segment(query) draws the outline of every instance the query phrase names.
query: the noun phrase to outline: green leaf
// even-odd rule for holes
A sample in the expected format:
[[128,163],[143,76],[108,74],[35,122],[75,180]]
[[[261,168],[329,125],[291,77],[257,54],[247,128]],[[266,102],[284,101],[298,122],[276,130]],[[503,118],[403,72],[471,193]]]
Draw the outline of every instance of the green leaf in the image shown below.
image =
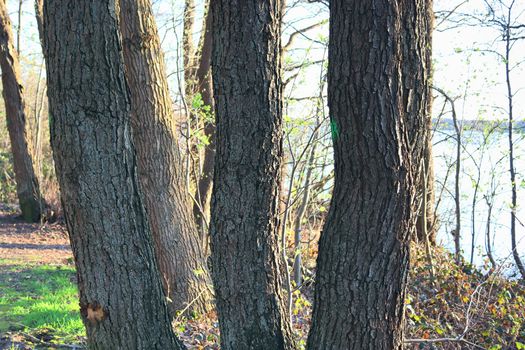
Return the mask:
[[192,108],[197,110],[197,109],[201,108],[204,104],[203,99],[202,101],[202,96],[200,93],[196,93],[193,98],[192,103]]

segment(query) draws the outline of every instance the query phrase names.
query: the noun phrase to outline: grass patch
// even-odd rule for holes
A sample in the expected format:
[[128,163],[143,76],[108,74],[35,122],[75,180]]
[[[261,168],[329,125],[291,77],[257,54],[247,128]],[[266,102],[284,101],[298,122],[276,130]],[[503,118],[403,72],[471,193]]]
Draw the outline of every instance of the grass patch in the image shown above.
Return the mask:
[[42,338],[45,334],[45,341],[63,343],[78,342],[79,337],[85,336],[85,330],[79,314],[78,295],[77,288],[74,281],[75,275],[74,267],[62,265],[41,265],[22,263],[11,260],[0,260],[0,334],[10,331],[18,331],[22,330]]

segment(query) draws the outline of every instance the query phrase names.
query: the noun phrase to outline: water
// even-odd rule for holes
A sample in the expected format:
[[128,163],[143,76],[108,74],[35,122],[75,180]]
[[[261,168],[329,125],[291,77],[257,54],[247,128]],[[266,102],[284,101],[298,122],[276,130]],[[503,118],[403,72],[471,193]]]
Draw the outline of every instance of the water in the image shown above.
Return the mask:
[[[461,247],[466,261],[470,261],[472,237],[473,231],[475,249],[473,259],[475,264],[481,266],[486,262],[486,236],[488,207],[485,199],[494,200],[490,227],[493,256],[498,261],[513,262],[510,233],[511,201],[511,186],[509,169],[507,132],[502,128],[489,133],[486,126],[484,132],[478,128],[464,130],[461,154],[462,161],[460,179],[461,223]],[[437,210],[440,220],[438,235],[438,242],[453,251],[455,246],[450,232],[455,228],[455,213],[454,192],[456,143],[454,130],[449,127],[439,127],[434,134],[434,157],[436,184],[436,202],[441,195],[441,200]],[[525,260],[525,208],[519,204],[525,199],[525,187],[523,174],[525,170],[523,132],[519,131],[515,133],[515,166],[517,174],[518,198],[516,212],[517,220],[516,229],[519,255]],[[478,188],[474,212],[474,224],[472,218],[474,197],[476,190],[476,183]]]

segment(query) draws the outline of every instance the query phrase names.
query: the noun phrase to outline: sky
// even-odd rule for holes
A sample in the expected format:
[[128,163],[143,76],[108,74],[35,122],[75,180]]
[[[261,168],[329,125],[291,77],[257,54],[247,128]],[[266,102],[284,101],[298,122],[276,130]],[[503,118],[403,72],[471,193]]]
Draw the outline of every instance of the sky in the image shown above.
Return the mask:
[[[437,26],[433,36],[434,74],[434,84],[458,99],[460,118],[474,119],[479,116],[490,119],[503,117],[503,109],[506,104],[506,94],[504,68],[502,60],[488,50],[503,52],[504,47],[497,30],[476,25],[475,20],[469,17],[475,13],[479,18],[486,13],[484,0],[435,0],[434,6],[437,16]],[[170,86],[175,97],[182,82],[181,74],[180,41],[182,34],[181,26],[184,2],[180,0],[154,0],[154,6],[170,79]],[[290,51],[283,65],[300,62],[322,60],[326,53],[326,48],[319,42],[326,42],[328,35],[328,23],[299,37],[294,48]],[[291,32],[328,19],[328,9],[323,4],[311,4],[299,3],[285,13],[283,43],[286,43]],[[41,56],[34,16],[32,0],[24,0],[23,6],[21,47],[26,63],[32,61],[36,68],[40,66]],[[317,66],[303,70],[286,91],[287,96],[305,97],[315,95],[319,80],[320,70]],[[512,73],[513,86],[516,93],[515,111],[517,119],[525,119],[525,64],[514,69]],[[525,40],[521,40],[513,47],[511,61],[513,65],[525,59]],[[516,0],[514,6],[516,19],[525,24],[525,0]],[[197,0],[196,27],[195,40],[198,40],[202,19],[202,1]],[[460,20],[473,25],[454,26],[450,21],[441,22],[442,16],[452,9],[456,9],[450,20]],[[18,1],[8,0],[12,22],[15,28],[18,26],[16,13]],[[289,5],[297,0],[288,0]],[[502,0],[509,3],[513,0]]]
[[[480,18],[487,13],[485,4],[483,0],[436,0],[435,5],[435,11],[442,16],[444,12],[457,8],[455,13],[449,19],[460,20],[464,23],[471,22],[471,26],[456,27],[451,23],[436,21],[438,25],[434,33],[433,47],[434,51],[434,85],[450,93],[454,97],[464,97],[459,99],[460,117],[467,119],[475,119],[479,117],[490,119],[504,118],[507,102],[507,94],[505,82],[505,69],[504,61],[497,55],[504,52],[505,47],[501,39],[501,32],[496,29],[477,25],[477,21],[469,16],[473,14]],[[525,85],[525,65],[518,66],[511,72],[511,79],[515,95],[515,113],[516,119],[524,120],[525,116],[525,97],[523,89]],[[525,39],[514,44],[509,62],[512,67],[521,62],[525,63]],[[520,23],[525,24],[525,1],[519,0],[514,4],[512,17]],[[513,1],[504,1],[508,4]]]

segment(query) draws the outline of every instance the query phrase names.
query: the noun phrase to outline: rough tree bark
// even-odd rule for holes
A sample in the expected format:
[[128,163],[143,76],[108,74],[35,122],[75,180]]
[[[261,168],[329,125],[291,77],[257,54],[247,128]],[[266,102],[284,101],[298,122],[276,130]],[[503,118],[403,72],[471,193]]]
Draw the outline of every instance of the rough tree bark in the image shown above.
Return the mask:
[[30,222],[37,222],[44,213],[46,206],[41,194],[32,158],[32,144],[27,127],[28,110],[24,98],[24,90],[21,81],[18,55],[13,43],[13,34],[5,0],[0,0],[0,65],[2,72],[3,95],[6,111],[6,118],[12,152],[18,200],[23,219]]
[[282,152],[282,84],[280,74],[280,31],[281,13],[279,0],[212,0],[213,40],[212,67],[216,108],[217,146],[211,216],[212,269],[221,334],[221,345],[223,350],[240,349],[294,349],[289,318],[282,289],[284,273],[278,243],[278,207],[279,177]]
[[430,30],[431,0],[330,0],[330,29],[328,83],[328,100],[331,118],[335,156],[335,185],[330,209],[320,241],[312,326],[308,340],[308,348],[313,350],[348,349],[402,349],[404,300],[409,261],[409,243],[415,228],[417,212],[416,189],[424,150],[426,101],[430,94],[426,56],[430,54],[430,45],[425,34]]
[[77,270],[81,315],[87,331],[89,349],[183,349],[173,332],[154,254],[151,232],[142,201],[136,173],[136,163],[130,130],[131,108],[126,81],[117,21],[118,10],[114,0],[79,1],[69,0],[46,0],[44,4],[44,36],[46,51],[48,94],[50,105],[50,131],[57,176],[60,185],[63,207]]
[[212,310],[211,280],[207,271],[204,247],[199,237],[192,213],[190,199],[186,190],[182,158],[177,140],[177,130],[165,70],[164,61],[157,29],[153,15],[150,0],[120,0],[121,31],[123,40],[126,76],[131,92],[133,140],[137,151],[139,178],[152,230],[160,270],[166,294],[171,300],[170,307],[172,314],[183,309],[192,312],[203,313]]

